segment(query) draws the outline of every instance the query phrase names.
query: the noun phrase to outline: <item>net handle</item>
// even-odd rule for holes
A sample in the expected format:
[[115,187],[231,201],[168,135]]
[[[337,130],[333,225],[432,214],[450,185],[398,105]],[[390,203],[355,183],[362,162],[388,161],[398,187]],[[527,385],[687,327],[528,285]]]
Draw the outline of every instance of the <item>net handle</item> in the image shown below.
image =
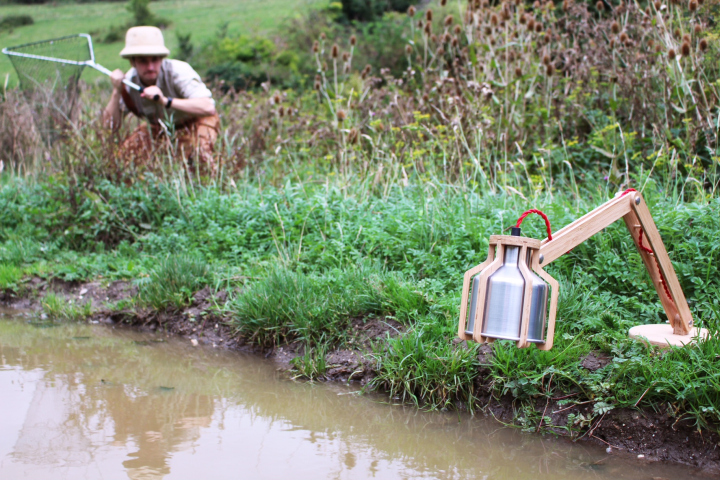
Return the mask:
[[[110,76],[112,72],[101,65],[95,62],[92,42],[91,37],[87,34],[78,34],[79,37],[85,37],[88,41],[89,51],[91,59],[82,62],[51,57],[11,51],[7,47],[2,49],[2,53],[10,56],[14,56],[58,63],[77,66],[88,66],[108,76]],[[123,79],[123,83],[129,87],[142,93],[144,88],[127,79]],[[35,42],[39,44],[44,42]]]

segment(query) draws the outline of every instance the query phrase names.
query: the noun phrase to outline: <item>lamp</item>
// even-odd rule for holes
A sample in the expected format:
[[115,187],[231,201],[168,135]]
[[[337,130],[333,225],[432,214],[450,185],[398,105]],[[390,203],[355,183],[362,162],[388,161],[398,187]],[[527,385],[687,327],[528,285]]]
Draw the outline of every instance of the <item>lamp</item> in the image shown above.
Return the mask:
[[[488,256],[483,263],[467,271],[464,276],[458,334],[461,339],[485,343],[500,339],[515,340],[518,348],[527,348],[534,342],[540,350],[550,350],[553,344],[559,284],[542,268],[622,217],[638,249],[669,320],[669,324],[635,326],[628,332],[631,338],[643,338],[652,344],[660,346],[680,346],[691,343],[698,337],[707,337],[707,330],[694,327],[692,315],[660,236],[642,196],[632,188],[551,235],[549,222],[542,212],[534,210],[525,213],[519,220],[511,235],[495,235],[490,237]],[[520,236],[520,222],[529,213],[539,213],[545,218],[549,236],[542,241]],[[550,305],[546,320],[548,293],[548,283],[550,288]]]

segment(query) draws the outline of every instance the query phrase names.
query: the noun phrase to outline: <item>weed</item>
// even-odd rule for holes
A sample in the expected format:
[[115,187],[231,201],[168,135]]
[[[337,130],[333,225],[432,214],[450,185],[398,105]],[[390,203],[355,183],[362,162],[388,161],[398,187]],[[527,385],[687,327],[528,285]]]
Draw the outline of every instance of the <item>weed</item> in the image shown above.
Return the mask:
[[196,256],[184,254],[170,254],[163,258],[159,258],[146,276],[142,277],[135,282],[138,287],[138,301],[141,305],[145,305],[157,310],[163,310],[167,308],[181,308],[187,306],[191,303],[193,294],[205,286],[213,282],[213,272],[205,261]]
[[76,303],[62,295],[54,292],[48,292],[42,300],[41,305],[44,312],[50,320],[69,321],[80,321],[85,319],[92,315],[92,302],[88,301],[83,303]]

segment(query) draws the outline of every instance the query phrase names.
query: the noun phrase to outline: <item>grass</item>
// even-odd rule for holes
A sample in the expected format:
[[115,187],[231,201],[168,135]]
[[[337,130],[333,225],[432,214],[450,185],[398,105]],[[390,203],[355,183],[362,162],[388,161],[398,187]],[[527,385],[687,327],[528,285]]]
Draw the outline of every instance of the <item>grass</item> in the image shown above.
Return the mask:
[[51,321],[65,321],[74,322],[82,320],[88,317],[92,314],[93,310],[91,301],[80,303],[76,303],[71,299],[69,299],[62,295],[54,292],[49,292],[43,298],[41,304],[43,311]]
[[163,310],[169,307],[179,309],[191,304],[193,294],[212,282],[213,272],[205,261],[195,256],[186,254],[169,254],[165,257],[159,259],[150,269],[149,273],[136,280],[138,288],[138,299],[141,305],[145,305],[158,310]]
[[[614,408],[659,409],[669,405],[675,415],[691,417],[700,427],[719,425],[717,356],[720,348],[720,233],[717,138],[717,110],[715,46],[700,52],[700,41],[715,35],[708,24],[692,32],[693,54],[671,59],[665,49],[687,41],[670,30],[690,27],[677,4],[667,7],[679,18],[657,27],[634,5],[622,25],[637,42],[594,41],[593,31],[614,31],[612,14],[595,15],[574,2],[566,19],[573,35],[558,35],[560,10],[542,7],[536,16],[548,29],[529,30],[524,12],[489,10],[471,21],[453,19],[421,29],[402,15],[389,20],[409,30],[408,70],[402,82],[379,71],[364,77],[351,69],[352,48],[332,59],[331,39],[318,43],[317,62],[321,72],[314,90],[227,93],[218,103],[226,126],[217,153],[224,167],[213,177],[195,180],[164,155],[153,159],[160,167],[118,172],[113,162],[115,141],[91,119],[101,103],[88,100],[76,134],[51,151],[16,132],[12,93],[1,106],[2,133],[14,149],[14,171],[0,182],[0,263],[7,271],[67,279],[124,278],[137,282],[143,304],[158,309],[186,307],[195,291],[207,286],[229,292],[223,312],[236,333],[263,347],[298,341],[305,350],[294,366],[309,379],[324,374],[324,352],[347,343],[354,320],[383,315],[394,317],[406,326],[404,335],[376,344],[373,356],[378,375],[371,385],[400,399],[435,408],[476,407],[479,387],[497,396],[512,395],[529,428],[543,420],[531,412],[534,404],[572,391],[568,404],[587,402],[592,410],[559,426],[573,432]],[[546,211],[556,231],[630,186],[642,191],[664,241],[697,325],[709,329],[713,335],[695,348],[662,352],[626,338],[629,327],[667,321],[626,226],[615,223],[547,267],[561,286],[555,347],[548,353],[495,341],[492,358],[480,366],[476,346],[454,346],[463,273],[485,259],[489,235],[505,232],[528,207]],[[569,38],[577,38],[578,53],[589,65],[552,76],[553,54],[567,50]],[[582,359],[591,351],[609,356],[611,363],[593,373],[581,366]],[[545,226],[535,218],[522,224],[525,235],[543,239]],[[497,15],[511,15],[504,30],[498,28]],[[660,44],[660,52],[648,48],[647,36]],[[691,110],[688,104],[705,93],[708,97]],[[624,69],[626,55],[641,59]],[[592,31],[571,19],[585,18]],[[25,153],[43,164],[26,162]]]
[[[175,32],[192,34],[191,41],[196,45],[211,39],[222,24],[228,23],[228,34],[266,34],[274,32],[284,20],[311,6],[325,6],[325,0],[165,0],[151,3],[151,11],[160,17],[168,19],[173,23],[164,32],[166,44],[171,51],[178,49]],[[29,15],[34,19],[34,24],[16,28],[10,31],[0,30],[0,47],[8,47],[72,34],[99,32],[129,20],[130,15],[125,8],[125,2],[98,2],[94,3],[72,3],[44,4],[36,6],[14,5],[0,5],[0,17],[12,15]],[[128,62],[118,57],[124,43],[102,44],[94,37],[94,49],[97,62],[112,70],[116,68],[128,69]],[[4,82],[7,75],[10,86],[15,85],[17,77],[7,56],[1,55],[0,60],[0,82]],[[86,81],[93,82],[99,80],[105,84],[104,75],[88,69],[84,76]]]

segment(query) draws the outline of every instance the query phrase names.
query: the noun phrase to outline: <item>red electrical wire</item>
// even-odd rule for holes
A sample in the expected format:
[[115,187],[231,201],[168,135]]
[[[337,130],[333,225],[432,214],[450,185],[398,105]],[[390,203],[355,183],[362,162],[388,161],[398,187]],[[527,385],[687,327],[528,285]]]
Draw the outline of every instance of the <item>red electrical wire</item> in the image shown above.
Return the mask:
[[[658,260],[652,249],[647,247],[643,245],[643,237],[644,231],[641,226],[637,227],[640,229],[638,241],[638,247],[643,251],[652,256],[656,264],[660,277],[660,281],[667,296],[670,301],[674,301],[664,278],[662,274]],[[631,188],[624,191],[621,196],[631,192],[637,192],[637,190]]]
[[536,209],[532,209],[523,213],[518,219],[516,224],[516,228],[520,228],[523,221],[529,214],[534,213],[540,215],[545,221],[548,238],[548,241],[552,240],[551,227],[550,222],[547,216],[541,211]]

